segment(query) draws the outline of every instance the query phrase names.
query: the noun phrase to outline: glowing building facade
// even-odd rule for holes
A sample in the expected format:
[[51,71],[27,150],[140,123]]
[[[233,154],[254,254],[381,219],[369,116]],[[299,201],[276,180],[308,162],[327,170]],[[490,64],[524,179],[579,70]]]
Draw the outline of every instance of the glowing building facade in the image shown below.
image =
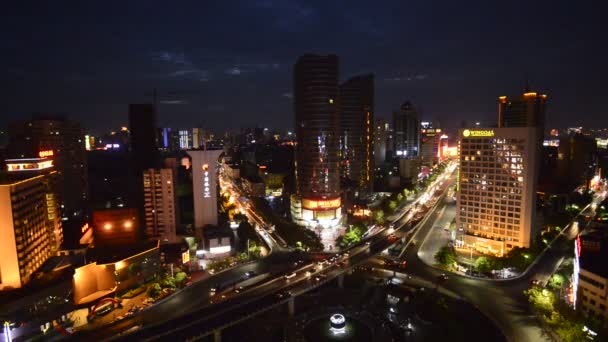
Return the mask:
[[536,174],[538,159],[538,150],[536,149],[537,131],[534,127],[524,127],[520,128],[466,129],[460,130],[457,205],[457,227],[464,233],[460,242],[483,253],[502,255],[515,247],[529,247],[535,234]]
[[7,173],[0,182],[0,290],[20,287],[29,282],[32,275],[49,257],[54,256],[61,244],[63,237],[58,204],[55,193],[57,172],[52,170],[52,161],[47,159],[6,160],[8,168]]
[[172,169],[166,168],[161,169],[149,169],[144,171],[143,176],[144,198],[145,224],[145,233],[148,238],[163,240],[174,242],[176,238],[176,215],[175,186]]
[[305,55],[300,57],[294,67],[294,106],[297,142],[296,155],[296,171],[297,193],[292,202],[292,213],[299,216],[293,216],[295,222],[311,227],[321,226],[327,228],[335,226],[339,223],[341,216],[341,204],[339,154],[339,139],[340,113],[338,99],[339,92],[338,79],[338,57],[334,55]]
[[194,224],[195,228],[202,228],[206,225],[218,225],[218,213],[217,202],[218,194],[217,189],[218,179],[217,168],[219,159],[224,150],[190,150],[186,152],[190,155],[192,162],[193,191],[194,207]]

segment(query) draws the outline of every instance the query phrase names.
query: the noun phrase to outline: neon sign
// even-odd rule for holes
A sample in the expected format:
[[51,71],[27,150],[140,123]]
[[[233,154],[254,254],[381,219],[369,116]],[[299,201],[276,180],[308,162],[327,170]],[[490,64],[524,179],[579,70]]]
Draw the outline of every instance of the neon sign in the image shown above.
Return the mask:
[[493,137],[495,134],[493,130],[474,130],[465,129],[462,133],[463,137]]
[[341,203],[341,199],[339,198],[335,198],[337,199],[325,200],[315,200],[303,199],[302,202],[302,206],[307,209],[329,209],[336,208],[340,207]]
[[50,157],[54,156],[54,151],[52,150],[43,150],[38,152],[38,156],[41,158]]

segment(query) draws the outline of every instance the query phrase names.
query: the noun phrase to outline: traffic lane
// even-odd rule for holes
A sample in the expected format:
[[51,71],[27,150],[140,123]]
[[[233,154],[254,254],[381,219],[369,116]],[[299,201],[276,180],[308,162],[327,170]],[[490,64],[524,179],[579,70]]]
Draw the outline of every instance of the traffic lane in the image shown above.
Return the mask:
[[[137,315],[125,319],[111,325],[107,325],[93,330],[88,330],[76,333],[76,336],[98,336],[102,334],[107,337],[111,336],[135,326],[140,325],[150,325],[155,323],[159,323],[176,318],[204,306],[208,306],[209,294],[211,288],[220,284],[224,284],[236,282],[247,272],[253,271],[259,274],[269,272],[282,272],[290,267],[290,264],[296,256],[272,256],[261,260],[219,273],[211,277],[191,285],[180,292],[169,297],[162,302],[152,306],[142,311]],[[275,261],[283,261],[280,263],[275,263]]]
[[[172,338],[176,337],[191,338],[197,334],[225,325],[232,321],[236,321],[240,316],[245,317],[273,304],[278,298],[276,294],[289,289],[297,290],[311,287],[311,277],[306,276],[305,271],[300,271],[296,277],[289,279],[279,278],[267,284],[261,284],[246,292],[242,293],[244,295],[234,298],[229,298],[216,304],[213,308],[213,312],[209,312],[209,308],[204,308],[194,313],[182,317],[174,322],[167,323],[154,326],[145,327],[141,330],[123,337],[130,340],[139,340],[143,338],[155,339],[160,338],[170,331]],[[337,272],[331,266],[327,272]],[[308,265],[308,269],[313,265]]]
[[[492,319],[510,341],[542,341],[542,330],[538,321],[531,311],[522,291],[528,287],[529,282],[526,278],[515,281],[495,281],[470,278],[451,273],[448,280],[442,286],[452,291],[460,294],[474,304],[486,315]],[[407,268],[410,273],[429,279],[437,279],[443,272],[437,269],[429,267],[418,257],[418,248],[411,248],[406,252]],[[429,219],[420,229],[422,234],[428,234],[433,227],[433,221]]]

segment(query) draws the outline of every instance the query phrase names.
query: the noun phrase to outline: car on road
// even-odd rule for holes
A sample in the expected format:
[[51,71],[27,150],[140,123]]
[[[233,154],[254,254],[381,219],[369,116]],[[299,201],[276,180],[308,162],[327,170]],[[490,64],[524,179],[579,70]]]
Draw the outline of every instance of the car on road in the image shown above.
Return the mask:
[[292,272],[292,273],[285,275],[284,278],[286,280],[288,280],[296,276],[297,275],[296,272]]
[[281,299],[288,297],[294,296],[292,295],[294,294],[290,291],[281,291],[275,295],[276,298]]
[[256,272],[254,271],[249,271],[245,273],[245,277],[248,278],[250,278],[256,274]]
[[444,273],[442,273],[442,274],[438,276],[438,280],[444,282],[448,280],[448,276]]
[[244,289],[244,287],[242,286],[240,286],[233,291],[238,294],[239,293],[243,291]]
[[326,277],[327,276],[323,274],[319,274],[313,279],[318,282],[324,280]]

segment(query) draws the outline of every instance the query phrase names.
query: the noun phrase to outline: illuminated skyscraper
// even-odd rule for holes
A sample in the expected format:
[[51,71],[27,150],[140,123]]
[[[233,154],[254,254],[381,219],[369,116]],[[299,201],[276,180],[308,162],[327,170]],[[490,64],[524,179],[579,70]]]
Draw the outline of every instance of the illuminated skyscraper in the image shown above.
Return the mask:
[[297,142],[296,155],[296,171],[297,193],[301,200],[301,218],[310,226],[332,226],[338,223],[341,213],[341,202],[339,164],[339,134],[340,116],[338,100],[339,89],[338,82],[338,57],[334,55],[305,55],[300,57],[294,67],[294,105]]
[[419,156],[420,144],[420,115],[414,106],[407,100],[401,107],[400,109],[393,112],[393,121],[395,152],[395,156],[398,158],[415,158]]
[[533,127],[519,127],[515,128],[473,128],[460,130],[457,205],[457,227],[465,232],[460,242],[481,252],[502,255],[515,247],[530,247],[536,231],[536,222],[535,217],[538,150],[536,146],[538,131]]
[[0,290],[7,288],[18,288],[29,282],[32,275],[47,259],[55,254],[62,242],[62,226],[58,204],[56,200],[54,186],[57,174],[53,169],[53,160],[42,158],[6,160],[7,172],[0,175]]
[[503,96],[499,96],[498,117],[498,127],[540,127],[544,129],[545,113],[545,108],[547,95],[529,91],[526,86],[525,92],[519,98]]
[[365,192],[371,192],[373,184],[374,154],[374,84],[374,76],[370,74],[351,78],[340,86],[340,113],[341,124],[340,128],[341,166],[345,178],[359,190]]
[[13,158],[27,158],[52,157],[55,171],[57,171],[57,200],[61,209],[61,215],[68,221],[64,221],[65,239],[67,244],[71,247],[77,246],[80,238],[80,229],[88,199],[88,177],[84,133],[79,124],[57,115],[46,115],[36,114],[29,120],[10,123],[9,132],[8,157]]

